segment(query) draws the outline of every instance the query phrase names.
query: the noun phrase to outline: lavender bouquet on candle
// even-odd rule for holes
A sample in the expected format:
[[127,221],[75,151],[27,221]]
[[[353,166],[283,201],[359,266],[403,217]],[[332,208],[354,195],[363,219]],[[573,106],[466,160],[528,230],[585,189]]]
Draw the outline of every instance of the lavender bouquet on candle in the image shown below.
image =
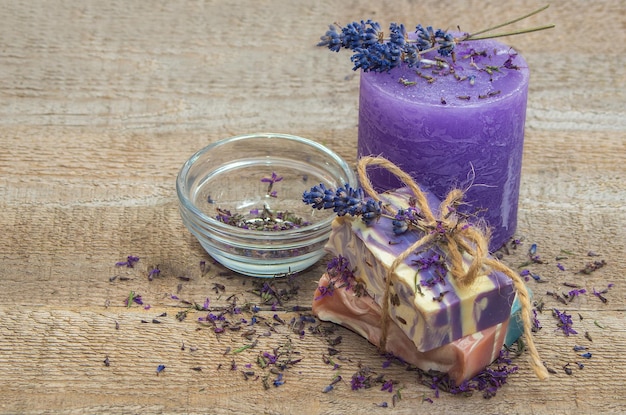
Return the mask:
[[348,49],[354,52],[350,60],[354,63],[353,70],[360,69],[364,71],[385,72],[404,63],[410,67],[418,67],[421,63],[441,66],[445,64],[445,60],[438,60],[424,59],[422,55],[435,50],[443,57],[450,57],[455,60],[455,47],[458,42],[493,38],[525,33],[554,28],[552,24],[510,32],[494,34],[484,34],[494,30],[514,23],[536,14],[548,8],[547,5],[526,15],[474,33],[464,33],[458,36],[444,30],[418,24],[413,36],[409,36],[404,24],[390,23],[388,36],[383,32],[379,23],[371,20],[354,22],[342,27],[336,23],[329,25],[329,30],[320,39],[318,46],[327,47],[332,51],[338,52],[343,48]]

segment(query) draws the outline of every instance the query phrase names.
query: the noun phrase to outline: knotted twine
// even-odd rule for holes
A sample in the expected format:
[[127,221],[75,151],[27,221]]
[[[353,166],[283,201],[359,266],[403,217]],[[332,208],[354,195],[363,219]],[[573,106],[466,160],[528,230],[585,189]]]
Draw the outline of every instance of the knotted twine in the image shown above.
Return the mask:
[[[371,166],[382,167],[400,179],[412,192],[416,201],[416,207],[420,210],[422,218],[417,219],[417,227],[424,231],[424,236],[416,241],[396,258],[388,269],[385,278],[385,288],[382,309],[380,350],[385,351],[388,330],[390,293],[395,268],[413,253],[422,251],[433,244],[437,244],[444,249],[450,262],[450,273],[460,287],[465,288],[471,286],[478,276],[498,270],[512,280],[521,305],[521,314],[526,342],[530,357],[530,363],[537,377],[542,380],[548,378],[548,373],[540,358],[533,340],[530,297],[521,276],[499,261],[488,255],[488,234],[476,226],[472,226],[462,217],[456,213],[456,207],[461,203],[464,193],[459,189],[452,189],[439,207],[439,213],[436,217],[430,208],[425,194],[410,176],[386,158],[366,156],[359,160],[357,167],[360,184],[365,194],[378,202],[381,201],[379,194],[375,191],[367,173],[367,168]],[[464,251],[472,257],[469,267],[465,270],[463,256]],[[394,217],[397,212],[392,207],[385,207]]]

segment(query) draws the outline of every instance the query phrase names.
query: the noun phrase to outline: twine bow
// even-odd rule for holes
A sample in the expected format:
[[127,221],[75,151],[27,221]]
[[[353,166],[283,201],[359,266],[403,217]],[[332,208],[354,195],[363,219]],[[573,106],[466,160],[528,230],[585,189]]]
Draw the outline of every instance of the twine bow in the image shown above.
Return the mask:
[[[382,307],[382,332],[379,348],[385,350],[388,331],[390,292],[395,268],[412,254],[425,249],[433,244],[437,244],[445,249],[451,263],[450,274],[461,287],[468,287],[481,275],[492,270],[501,272],[513,281],[521,306],[521,314],[526,342],[530,357],[530,364],[538,378],[544,380],[549,376],[540,358],[532,337],[531,303],[528,292],[522,279],[518,274],[502,263],[488,255],[488,234],[477,226],[472,226],[462,217],[456,213],[456,207],[460,204],[463,197],[463,191],[456,189],[452,190],[440,205],[437,217],[431,210],[425,195],[410,175],[385,158],[366,156],[359,160],[357,170],[361,187],[368,196],[377,201],[381,201],[379,194],[375,191],[367,173],[367,167],[376,166],[384,168],[401,180],[412,192],[416,200],[416,206],[421,212],[421,217],[416,224],[424,232],[424,236],[415,242],[395,259],[387,271],[385,279],[386,284]],[[469,268],[465,269],[463,253],[469,254],[472,258]],[[393,216],[397,213],[390,209]]]

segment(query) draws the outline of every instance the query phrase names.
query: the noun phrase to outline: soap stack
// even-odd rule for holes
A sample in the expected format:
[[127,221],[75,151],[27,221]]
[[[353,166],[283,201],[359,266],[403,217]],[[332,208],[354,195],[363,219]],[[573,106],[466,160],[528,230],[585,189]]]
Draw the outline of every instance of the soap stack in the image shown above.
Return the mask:
[[[390,285],[386,280],[394,260],[422,236],[416,230],[398,234],[394,233],[391,216],[383,215],[368,225],[356,217],[344,216],[336,217],[326,249],[334,256],[327,273],[322,276],[314,298],[313,311],[320,319],[331,321],[354,330],[377,346],[384,342],[385,350],[426,371],[432,370],[448,373],[457,384],[476,375],[497,357],[503,345],[515,342],[521,333],[519,307],[514,307],[515,291],[512,281],[499,271],[482,274],[468,287],[461,287],[448,271],[446,248],[435,244],[424,251],[412,253],[392,270]],[[384,205],[393,206],[395,211],[409,206],[412,194],[407,188],[381,194]],[[383,306],[388,309],[387,330],[383,335],[382,324]],[[432,195],[425,193],[434,213],[440,204]],[[464,258],[467,267],[473,258],[467,254]],[[385,305],[385,289],[388,293],[389,302]]]

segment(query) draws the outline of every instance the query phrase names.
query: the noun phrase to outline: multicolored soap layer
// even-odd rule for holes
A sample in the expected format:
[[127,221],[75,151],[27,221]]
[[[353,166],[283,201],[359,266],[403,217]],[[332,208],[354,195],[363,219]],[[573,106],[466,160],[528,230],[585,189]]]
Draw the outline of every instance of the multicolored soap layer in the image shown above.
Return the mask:
[[[446,251],[437,247],[424,253],[411,255],[393,271],[393,275],[390,296],[393,300],[389,308],[389,316],[412,341],[420,352],[426,352],[502,323],[508,320],[515,294],[511,280],[502,273],[496,272],[479,276],[470,287],[463,288],[456,283],[449,273],[438,275],[440,267],[433,266],[419,269],[420,259],[424,262],[435,254],[446,260]],[[355,278],[364,284],[367,291],[381,308],[386,287],[385,278],[392,263],[398,256],[421,236],[415,232],[394,235],[391,218],[383,217],[368,226],[359,219],[350,217],[337,217],[333,223],[332,230],[326,249],[333,255],[346,257],[355,268]],[[406,188],[382,195],[386,204],[390,203],[398,209],[409,206],[410,193]],[[436,207],[436,199],[429,195],[430,202]],[[471,260],[470,256],[465,256],[466,266]]]
[[[503,322],[479,332],[468,335],[443,346],[424,352],[418,351],[412,340],[406,336],[398,324],[390,321],[386,344],[386,351],[425,371],[433,370],[448,374],[457,384],[474,376],[496,359],[502,347],[509,322],[508,317]],[[318,288],[315,293],[313,304],[313,313],[322,320],[331,321],[355,331],[376,346],[380,346],[381,334],[381,307],[366,293],[360,294],[326,273],[320,279]],[[329,286],[333,287],[332,291],[326,290]]]

